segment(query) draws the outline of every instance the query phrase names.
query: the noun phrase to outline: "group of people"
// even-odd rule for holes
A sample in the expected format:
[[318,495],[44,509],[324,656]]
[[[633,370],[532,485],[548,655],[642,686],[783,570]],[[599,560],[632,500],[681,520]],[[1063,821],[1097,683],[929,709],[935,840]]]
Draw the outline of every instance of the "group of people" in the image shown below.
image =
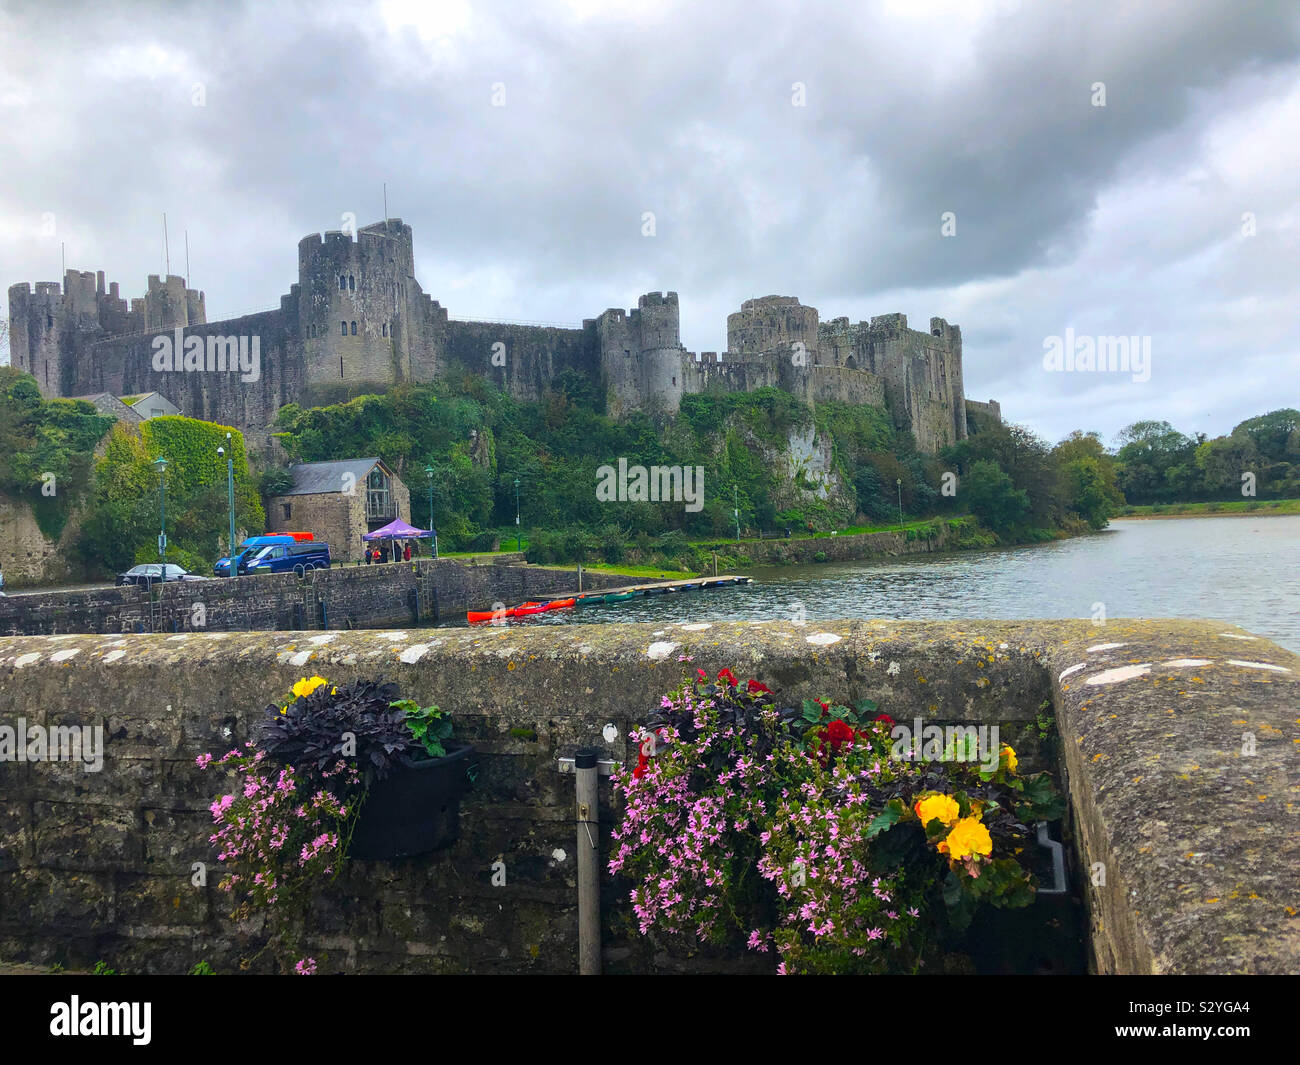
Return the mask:
[[410,541],[400,542],[393,541],[390,549],[390,542],[382,539],[377,547],[367,546],[363,548],[364,561],[366,565],[387,563],[391,562],[410,561],[412,557],[412,546]]

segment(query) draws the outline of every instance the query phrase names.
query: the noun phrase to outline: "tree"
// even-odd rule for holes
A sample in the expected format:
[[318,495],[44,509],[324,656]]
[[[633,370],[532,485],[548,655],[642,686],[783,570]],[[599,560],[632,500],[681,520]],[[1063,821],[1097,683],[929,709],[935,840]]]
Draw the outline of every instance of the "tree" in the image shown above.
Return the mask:
[[1120,432],[1118,439],[1120,446],[1116,456],[1119,486],[1130,502],[1145,503],[1168,501],[1187,497],[1187,492],[1196,493],[1195,454],[1198,442],[1176,430],[1169,422],[1145,420],[1133,423]]
[[1213,496],[1241,496],[1244,473],[1254,473],[1258,479],[1260,471],[1260,457],[1253,440],[1245,434],[1239,436],[1235,435],[1216,438],[1202,443],[1195,451],[1195,465],[1205,492]]
[[961,490],[972,513],[999,536],[1010,536],[1031,512],[1030,502],[1027,492],[1015,487],[1010,476],[991,460],[983,459],[975,462],[964,477]]
[[1291,462],[1300,461],[1300,411],[1290,408],[1283,408],[1244,421],[1235,426],[1230,435],[1234,438],[1248,437],[1261,457],[1276,462],[1282,461]]

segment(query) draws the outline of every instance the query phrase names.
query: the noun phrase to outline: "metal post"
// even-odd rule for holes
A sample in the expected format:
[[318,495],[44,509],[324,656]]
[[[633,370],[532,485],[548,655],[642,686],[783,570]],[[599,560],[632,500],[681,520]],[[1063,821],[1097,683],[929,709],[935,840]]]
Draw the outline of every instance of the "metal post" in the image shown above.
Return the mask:
[[577,590],[580,594],[583,590],[583,568],[580,561],[577,565],[577,579],[578,585]]
[[229,536],[229,550],[230,566],[228,570],[229,576],[235,576],[234,569],[235,543],[235,510],[233,476],[233,447],[232,434],[227,432],[228,450],[227,454],[228,470]]
[[520,482],[517,477],[514,481],[514,485],[516,489],[516,552],[520,551],[520,513],[519,494]]
[[736,541],[738,545],[740,541],[740,528],[738,512],[737,491],[736,486],[733,485],[733,511],[736,523]]
[[600,750],[594,746],[578,749],[575,756],[579,918],[579,971],[581,975],[599,975],[601,971],[599,859],[598,760]]
[[903,514],[901,500],[901,478],[896,480],[898,492],[899,517],[900,533],[902,532],[903,524]]
[[160,468],[160,533],[158,542],[160,559],[160,582],[166,584],[166,569],[165,554],[166,546],[165,523],[165,483],[164,470]]

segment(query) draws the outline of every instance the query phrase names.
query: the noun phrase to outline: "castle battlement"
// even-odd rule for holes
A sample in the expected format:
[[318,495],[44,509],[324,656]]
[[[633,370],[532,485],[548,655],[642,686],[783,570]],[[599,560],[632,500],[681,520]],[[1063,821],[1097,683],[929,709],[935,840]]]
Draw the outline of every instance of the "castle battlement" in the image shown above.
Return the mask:
[[[121,298],[116,281],[106,286],[103,272],[68,271],[63,282],[18,283],[8,288],[14,364],[34,374],[45,395],[161,391],[188,414],[239,426],[261,439],[285,403],[326,404],[406,382],[432,381],[452,371],[482,374],[522,400],[540,400],[560,373],[572,371],[603,384],[607,412],[618,418],[637,410],[672,416],[687,393],[780,387],[813,404],[829,401],[888,405],[898,426],[912,430],[919,447],[929,452],[966,436],[959,327],[931,317],[929,333],[909,330],[905,314],[886,314],[853,323],[845,316],[822,322],[818,310],[794,296],[770,295],[745,300],[727,317],[727,350],[692,353],[681,344],[678,292],[647,291],[631,309],[609,307],[577,329],[450,318],[447,308],[423,291],[414,276],[413,230],[398,217],[357,228],[306,234],[298,242],[299,276],[273,310],[225,323],[206,323],[205,293],[187,287],[184,277],[148,275],[143,297]],[[155,372],[150,361],[150,340],[160,331],[200,325],[259,332],[264,370],[256,384],[199,375]],[[996,403],[980,404],[971,409],[999,417]]]

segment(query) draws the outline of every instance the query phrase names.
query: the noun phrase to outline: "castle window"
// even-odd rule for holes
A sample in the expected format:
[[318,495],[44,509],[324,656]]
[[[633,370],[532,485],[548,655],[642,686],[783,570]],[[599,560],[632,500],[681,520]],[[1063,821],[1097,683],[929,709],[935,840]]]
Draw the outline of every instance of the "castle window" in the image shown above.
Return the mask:
[[352,320],[351,325],[351,335],[357,335],[357,322]]
[[291,517],[291,504],[285,502],[282,506],[284,520],[288,521]]
[[339,285],[340,291],[346,291],[346,275],[339,275]]
[[343,379],[344,375],[344,361],[342,356],[340,356],[340,378]]
[[53,316],[47,313],[47,328],[52,329],[54,324]]
[[350,291],[355,291],[355,279],[354,275],[349,275],[348,280],[348,286]]
[[341,336],[348,336],[347,329],[347,322],[341,322]]
[[382,327],[382,335],[387,338],[388,335],[388,326],[385,322]]
[[676,376],[672,376],[672,385],[676,387],[677,381]]
[[630,353],[631,354],[629,349],[625,349],[624,353],[626,357],[630,357]]

